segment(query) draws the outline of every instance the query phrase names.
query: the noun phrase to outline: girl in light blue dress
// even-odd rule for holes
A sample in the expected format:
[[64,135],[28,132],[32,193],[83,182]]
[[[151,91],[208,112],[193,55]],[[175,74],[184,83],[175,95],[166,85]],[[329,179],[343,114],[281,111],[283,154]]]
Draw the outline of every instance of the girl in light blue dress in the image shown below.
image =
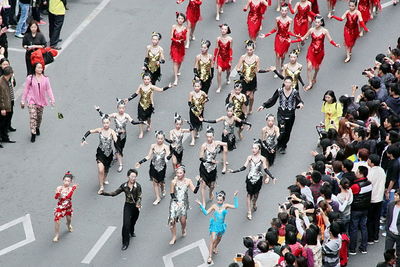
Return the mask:
[[207,211],[199,200],[195,201],[200,205],[201,210],[205,216],[214,211],[212,218],[210,220],[210,225],[209,227],[210,235],[209,256],[207,261],[208,265],[212,263],[212,253],[217,254],[217,247],[220,242],[225,231],[227,226],[225,222],[225,217],[228,212],[228,209],[234,209],[238,208],[238,200],[237,196],[238,190],[234,194],[234,205],[226,203],[224,203],[225,199],[225,195],[226,195],[224,191],[221,191],[216,194],[217,195],[216,199],[217,203],[212,205]]

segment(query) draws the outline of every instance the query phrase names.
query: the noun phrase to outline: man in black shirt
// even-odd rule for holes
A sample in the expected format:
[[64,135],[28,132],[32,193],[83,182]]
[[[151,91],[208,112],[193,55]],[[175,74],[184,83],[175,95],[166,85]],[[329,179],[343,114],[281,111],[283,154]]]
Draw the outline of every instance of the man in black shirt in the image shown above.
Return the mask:
[[136,182],[136,180],[138,173],[136,169],[130,169],[127,173],[128,178],[127,182],[122,184],[118,189],[113,192],[108,193],[106,192],[101,192],[100,195],[109,196],[115,196],[123,192],[125,193],[126,200],[125,201],[123,217],[122,238],[122,250],[126,250],[129,245],[130,237],[135,237],[135,233],[134,231],[136,222],[139,216],[141,206],[142,192],[140,184]]
[[293,80],[290,76],[286,76],[284,80],[284,87],[277,89],[271,98],[266,101],[263,105],[258,108],[258,111],[274,106],[279,99],[279,105],[278,109],[277,114],[278,125],[280,130],[280,135],[278,138],[277,150],[278,148],[281,154],[285,154],[286,149],[290,136],[291,132],[295,119],[295,112],[296,108],[303,108],[304,104],[302,100],[298,91],[292,86]]

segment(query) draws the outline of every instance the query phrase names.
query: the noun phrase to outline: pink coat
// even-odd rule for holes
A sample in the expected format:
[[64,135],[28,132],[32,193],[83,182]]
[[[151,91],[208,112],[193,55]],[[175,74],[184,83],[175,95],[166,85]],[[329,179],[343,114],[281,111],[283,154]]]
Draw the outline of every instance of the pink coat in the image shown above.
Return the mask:
[[25,84],[25,88],[22,97],[21,101],[29,105],[34,104],[41,106],[47,106],[48,104],[46,96],[49,97],[51,102],[54,103],[55,101],[50,83],[49,78],[43,75],[40,82],[40,84],[33,75],[29,75],[26,79]]

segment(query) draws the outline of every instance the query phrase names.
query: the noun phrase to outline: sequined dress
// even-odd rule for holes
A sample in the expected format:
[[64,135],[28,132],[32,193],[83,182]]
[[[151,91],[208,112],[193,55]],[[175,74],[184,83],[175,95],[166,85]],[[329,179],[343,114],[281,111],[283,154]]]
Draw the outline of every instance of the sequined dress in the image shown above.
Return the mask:
[[[277,144],[276,136],[275,131],[273,134],[269,134],[263,142],[263,144],[261,148],[261,153],[267,160],[269,164],[269,166],[272,166],[274,162],[276,154],[276,151],[275,151]],[[274,150],[273,154],[271,151],[273,151]]]
[[307,32],[309,28],[309,13],[311,9],[312,8],[308,5],[304,7],[302,7],[299,3],[297,10],[297,12],[293,20],[294,27],[293,28],[294,33],[301,36],[304,36]]
[[174,190],[174,192],[177,200],[171,199],[169,209],[169,218],[168,220],[169,224],[176,222],[183,216],[186,217],[187,215],[187,211],[189,208],[188,193],[188,189],[189,189],[187,185],[184,181],[180,181],[178,179],[175,185]]
[[150,88],[146,91],[141,87],[139,90],[140,94],[140,99],[138,105],[138,113],[137,117],[139,121],[146,121],[151,118],[151,117],[154,112],[154,108],[152,102],[153,90],[154,89]]
[[199,173],[200,171],[200,176],[206,184],[210,187],[212,183],[216,181],[217,175],[217,164],[211,162],[216,159],[219,150],[219,146],[216,146],[213,151],[209,151],[208,148],[205,149],[204,154],[204,158],[205,162],[201,162],[200,164]]
[[314,68],[318,68],[322,62],[322,61],[324,57],[324,44],[325,34],[315,35],[315,33],[311,33],[311,36],[312,40],[310,45],[308,49],[308,52],[306,57],[307,61],[311,62]]
[[128,122],[129,122],[127,118],[124,116],[122,120],[121,120],[117,117],[114,118],[115,126],[115,131],[117,134],[117,140],[115,148],[122,157],[123,155],[123,151],[126,141],[126,127]]
[[109,169],[113,158],[113,153],[112,144],[113,142],[111,133],[109,137],[105,137],[102,133],[99,133],[99,144],[97,150],[96,157],[96,161],[103,164],[106,172],[108,172]]
[[198,21],[201,20],[201,16],[200,7],[202,3],[201,1],[197,0],[189,0],[189,3],[187,7],[186,13],[186,17],[188,21],[193,25],[191,26],[195,26]]
[[153,149],[153,156],[150,163],[150,169],[149,171],[150,179],[158,183],[164,183],[165,176],[167,164],[166,166],[166,151],[164,148],[161,152],[157,152],[154,147]]
[[173,151],[173,155],[176,157],[177,161],[178,164],[182,162],[183,152],[183,138],[184,136],[182,132],[180,132],[177,134],[174,130],[172,133],[172,138],[171,151]]
[[348,13],[346,15],[346,20],[347,18],[344,28],[344,42],[346,47],[351,48],[353,47],[360,33],[359,29],[359,25],[358,14],[356,13],[352,14]]
[[170,50],[170,55],[173,62],[178,64],[182,63],[185,55],[185,44],[187,32],[186,28],[178,32],[177,29],[174,29],[173,34]]
[[257,90],[257,77],[256,75],[257,63],[255,60],[252,64],[247,63],[244,59],[242,67],[242,75],[243,73],[242,80],[242,93],[244,93],[248,91],[253,91],[253,92]]
[[159,64],[157,64],[161,59],[161,53],[160,49],[157,53],[153,54],[150,48],[148,51],[147,57],[148,61],[147,69],[150,73],[151,77],[151,82],[154,86],[158,80],[159,82],[161,78],[161,68]]
[[199,58],[197,69],[200,77],[201,83],[201,90],[208,94],[209,89],[211,84],[212,79],[211,74],[211,68],[212,62],[210,58],[207,59],[207,61],[203,61],[201,57]]
[[252,39],[256,39],[260,30],[262,24],[263,16],[267,8],[264,4],[260,2],[256,5],[252,2],[251,1],[249,6],[250,10],[248,14],[247,22],[248,28],[249,37]]
[[64,217],[67,216],[72,216],[73,212],[72,203],[72,196],[75,190],[76,190],[76,186],[74,185],[69,192],[66,192],[56,193],[54,197],[58,201],[57,206],[54,210],[54,221],[58,221]]
[[201,96],[197,97],[193,94],[190,104],[189,114],[190,120],[190,122],[194,129],[198,132],[202,130],[202,121],[198,120],[200,119],[198,118],[203,116],[204,109],[204,106],[207,101],[207,97],[204,93],[199,95]]
[[224,126],[223,130],[227,132],[227,133],[225,136],[223,132],[222,135],[222,142],[226,142],[228,147],[228,150],[231,151],[235,149],[236,147],[236,140],[234,132],[235,128],[235,123],[229,124],[227,120],[224,120]]
[[219,67],[224,71],[229,70],[231,67],[232,55],[233,51],[231,45],[231,41],[224,43],[220,40],[217,41],[218,46],[216,49],[215,47],[214,56],[218,66]]
[[250,195],[254,195],[258,194],[262,186],[263,175],[262,170],[263,164],[261,160],[257,161],[259,162],[254,162],[253,158],[249,162],[249,167],[250,169],[248,174],[246,178],[246,189],[248,194]]

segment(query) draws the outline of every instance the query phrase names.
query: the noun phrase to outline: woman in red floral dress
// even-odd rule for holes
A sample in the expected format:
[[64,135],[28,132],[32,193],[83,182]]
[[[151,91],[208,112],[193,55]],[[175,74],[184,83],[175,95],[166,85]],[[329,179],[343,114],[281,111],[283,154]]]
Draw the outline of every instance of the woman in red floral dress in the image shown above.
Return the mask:
[[214,61],[217,65],[217,77],[218,87],[216,92],[218,93],[221,91],[222,77],[222,72],[226,71],[226,83],[228,84],[230,83],[229,76],[231,71],[232,55],[232,48],[233,40],[231,36],[228,35],[231,33],[230,27],[226,24],[221,24],[223,25],[219,25],[221,32],[221,36],[217,37],[217,42],[216,47],[214,51]]
[[352,49],[356,41],[360,34],[359,25],[366,31],[369,31],[364,22],[360,11],[356,9],[356,4],[357,6],[356,0],[349,0],[349,9],[341,16],[343,17],[331,16],[331,17],[339,21],[346,19],[346,23],[344,27],[344,41],[346,52],[346,59],[344,60],[345,64],[351,60],[351,55]]
[[[299,39],[291,42],[299,42],[304,40],[311,36],[312,40],[310,45],[308,51],[306,58],[307,62],[307,74],[309,85],[303,89],[306,91],[310,90],[316,82],[317,74],[320,68],[320,64],[321,64],[324,57],[324,41],[326,36],[332,45],[336,47],[340,47],[340,45],[335,43],[332,38],[328,30],[324,28],[325,24],[322,16],[316,15],[314,23],[315,23],[315,27],[310,28],[304,36]],[[314,70],[314,73],[311,72]]]
[[262,27],[262,24],[263,16],[267,8],[271,3],[266,1],[267,0],[248,0],[247,4],[246,5],[243,10],[245,13],[250,8],[248,15],[247,22],[248,27],[249,37],[252,41],[255,41],[258,35],[258,34]]
[[284,4],[281,8],[280,12],[281,16],[276,17],[276,26],[269,33],[260,35],[260,38],[264,38],[276,32],[275,41],[274,47],[276,55],[276,68],[279,73],[282,71],[283,64],[285,56],[290,46],[290,36],[297,36],[289,30],[292,20],[288,15],[287,17],[288,11],[288,6]]
[[186,20],[186,16],[182,13],[176,12],[176,18],[177,24],[173,24],[171,31],[171,40],[170,55],[173,62],[173,69],[175,77],[174,85],[176,86],[178,82],[178,76],[180,76],[180,68],[184,58],[185,54],[185,43],[187,36],[187,29],[183,24]]
[[57,186],[54,198],[58,201],[57,206],[54,211],[55,231],[55,237],[53,238],[53,242],[58,242],[59,240],[60,224],[60,220],[64,217],[66,217],[67,223],[68,232],[72,232],[73,230],[71,223],[73,211],[72,206],[72,196],[74,192],[78,186],[77,184],[71,185],[73,178],[73,176],[68,170],[63,177],[63,186]]
[[[186,12],[187,24],[187,37],[186,48],[189,48],[190,42],[190,40],[195,40],[194,33],[196,26],[197,22],[202,19],[201,18],[200,7],[202,3],[202,0],[189,0],[189,4],[188,4]],[[176,0],[177,4],[179,4],[185,1],[186,0]]]

